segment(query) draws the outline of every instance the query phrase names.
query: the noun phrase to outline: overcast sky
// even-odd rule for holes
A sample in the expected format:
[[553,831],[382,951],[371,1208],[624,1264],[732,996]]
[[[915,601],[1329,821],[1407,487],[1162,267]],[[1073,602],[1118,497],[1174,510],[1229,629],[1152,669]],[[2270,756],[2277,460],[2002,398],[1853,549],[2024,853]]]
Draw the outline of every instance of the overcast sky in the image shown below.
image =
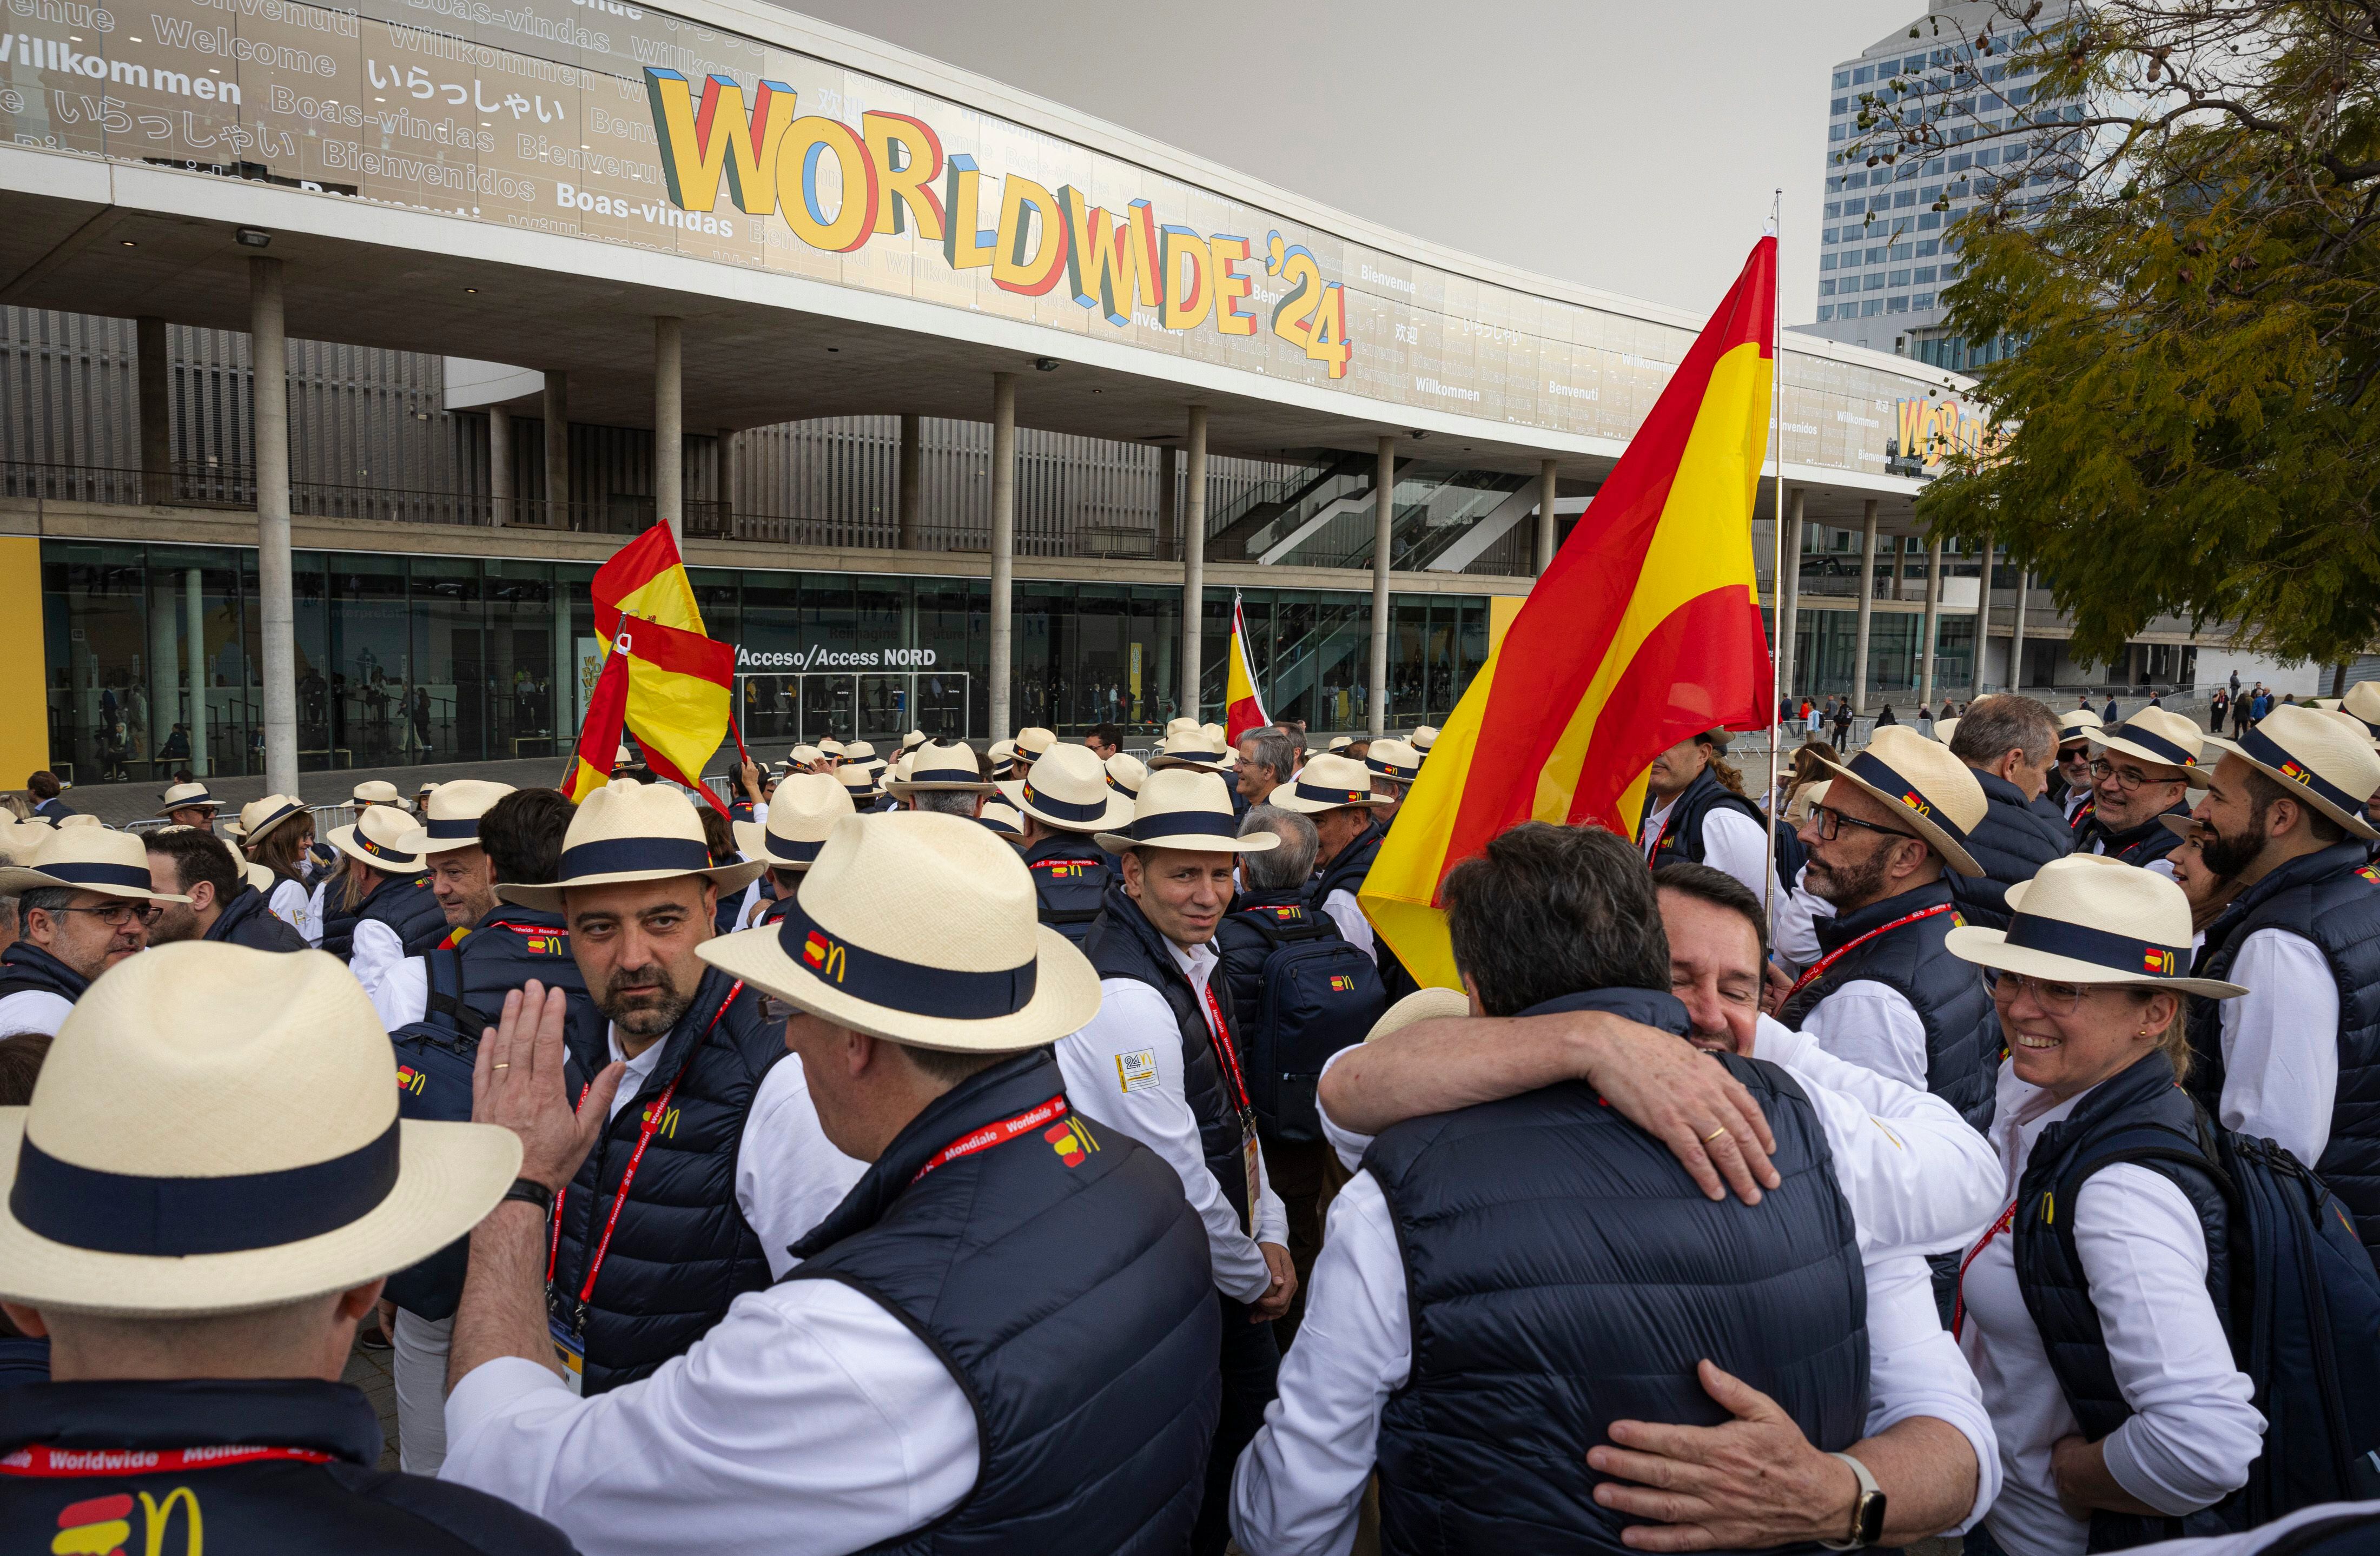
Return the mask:
[[1788,324],[1815,317],[1819,203],[1830,67],[1925,13],[1925,0],[1329,0],[1299,6],[1221,0],[1188,6],[1082,0],[805,0],[790,7],[1019,87],[1391,227],[1506,263],[1703,313],[1713,307],[1762,229],[1775,188],[1784,188],[1783,303]]

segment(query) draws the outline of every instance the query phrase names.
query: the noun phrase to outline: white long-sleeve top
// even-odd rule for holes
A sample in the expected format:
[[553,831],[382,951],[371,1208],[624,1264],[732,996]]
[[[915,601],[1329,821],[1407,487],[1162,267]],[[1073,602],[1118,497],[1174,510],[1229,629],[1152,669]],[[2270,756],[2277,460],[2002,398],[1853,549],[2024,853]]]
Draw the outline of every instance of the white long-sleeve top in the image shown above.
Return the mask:
[[[1720,807],[1706,813],[1702,828],[1703,863],[1730,876],[1771,907],[1771,942],[1779,954],[1801,966],[1816,957],[1815,933],[1810,927],[1815,905],[1829,915],[1834,909],[1800,892],[1787,889],[1777,876],[1769,856],[1769,843],[1760,824],[1730,807]],[[1675,800],[1645,816],[1639,843],[1650,863]]]
[[1377,964],[1378,958],[1374,930],[1354,894],[1343,887],[1330,892],[1321,906],[1321,911],[1333,922],[1343,937]]
[[325,888],[321,883],[310,889],[295,881],[280,880],[274,882],[267,896],[268,909],[303,935],[310,944],[319,946],[322,932],[322,907]]
[[[2146,1167],[2121,1163],[2095,1173],[2078,1192],[2071,1211],[2075,1243],[2104,1331],[2112,1371],[2133,1415],[2103,1442],[2109,1473],[2128,1493],[2174,1516],[2209,1505],[2244,1482],[2252,1461],[2261,1453],[2265,1421],[2252,1404],[2252,1381],[2235,1368],[2230,1346],[2206,1289],[2208,1259],[2202,1225],[2180,1188]],[[1960,1287],[1966,1313],[1961,1339],[1998,1429],[2007,1485],[1987,1520],[1993,1537],[2010,1556],[2080,1556],[2088,1545],[2089,1525],[2067,1516],[2058,1497],[2051,1459],[2057,1441],[2081,1429],[2060,1390],[2017,1279],[2013,1229],[2000,1228],[1968,1257]],[[2045,1128],[2069,1116],[2088,1090],[2060,1102],[2018,1078],[2010,1062],[2000,1070],[1993,1139],[2004,1161],[2002,1205],[2011,1204],[2034,1145]]]
[[2133,1548],[2131,1556],[2253,1556],[2280,1543],[2285,1537],[2304,1526],[2346,1517],[2360,1517],[2366,1522],[2355,1526],[2368,1541],[2380,1536],[2380,1501],[2328,1502],[2302,1509],[2250,1530],[2236,1534],[2182,1538]]
[[[1981,1518],[2000,1489],[1997,1440],[1977,1383],[1938,1320],[1924,1252],[1973,1239],[1997,1207],[1998,1170],[1986,1143],[1942,1100],[1828,1056],[1808,1038],[1764,1018],[1755,1039],[1755,1055],[1786,1067],[1811,1098],[1828,1139],[1838,1183],[1855,1218],[1866,1278],[1871,1366],[1868,1435],[1921,1416],[1945,1421],[1967,1438],[1977,1455],[1978,1493],[1961,1529]],[[1250,1556],[1346,1556],[1355,1534],[1357,1505],[1375,1464],[1380,1416],[1387,1401],[1411,1376],[1411,1327],[1404,1269],[1385,1197],[1368,1173],[1358,1170],[1332,1204],[1296,1343],[1282,1362],[1278,1396],[1236,1469],[1232,1503],[1232,1533]],[[1323,1110],[1324,1132],[1345,1165],[1357,1170],[1371,1139],[1342,1128]]]
[[55,1037],[72,1010],[73,1003],[62,996],[44,990],[25,990],[0,998],[0,1038],[37,1033]]
[[[1186,1197],[1207,1229],[1216,1285],[1223,1294],[1246,1303],[1261,1297],[1271,1282],[1259,1243],[1287,1244],[1286,1212],[1258,1159],[1258,1202],[1251,1208],[1252,1231],[1244,1231],[1229,1199],[1207,1166],[1196,1119],[1185,1098],[1181,1033],[1172,1011],[1156,989],[1135,979],[1105,979],[1099,1012],[1087,1026],[1053,1045],[1071,1103],[1094,1122],[1130,1135],[1163,1156],[1182,1179]],[[1168,941],[1167,947],[1201,1000],[1219,958],[1208,943],[1184,949]]]
[[2331,1129],[2339,1070],[2338,1034],[2341,1015],[2338,984],[2322,952],[2313,942],[2287,930],[2267,927],[2242,939],[2226,978],[2249,989],[2249,994],[2218,1003],[2225,1080],[2218,1111],[2223,1125],[2251,1136],[2275,1139],[2310,1168],[2319,1160]]
[[358,919],[355,925],[347,966],[368,995],[374,995],[394,971],[407,960],[404,941],[394,928],[379,919]]
[[1929,1071],[1925,1027],[1914,1006],[1902,992],[1880,982],[1855,979],[1843,984],[1813,1006],[1803,1017],[1803,1031],[1830,1054],[1922,1091],[1927,1088]]

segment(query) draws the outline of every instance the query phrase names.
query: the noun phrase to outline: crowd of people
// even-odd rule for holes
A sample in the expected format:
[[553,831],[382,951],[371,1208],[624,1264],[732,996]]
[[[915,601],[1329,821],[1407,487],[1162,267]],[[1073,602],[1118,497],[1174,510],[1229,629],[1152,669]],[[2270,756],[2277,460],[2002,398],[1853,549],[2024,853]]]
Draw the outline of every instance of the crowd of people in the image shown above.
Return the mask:
[[[820,742],[699,796],[655,780],[631,748],[584,798],[479,780],[354,788],[355,821],[325,831],[294,794],[229,807],[188,780],[136,831],[76,814],[45,773],[0,854],[0,1526],[64,1552],[184,1550],[565,1552],[1078,1550],[1314,1556],[1363,1552],[1896,1548],[1946,1535],[1977,1556],[2380,1550],[2380,682],[2326,706],[2274,705],[2227,737],[2153,703],[2127,719],[1995,695],[1847,748],[1807,704],[1791,770],[1750,792],[1716,730],[1653,760],[1638,835],[1528,821],[1451,869],[1441,896],[1460,989],[1422,984],[1367,915],[1362,893],[1439,732],[1364,740],[1174,721],[1144,758],[1106,724],[1076,743],[1037,726],[993,744]],[[400,1469],[382,1473],[379,1423],[341,1374],[357,1343],[390,1351]]]

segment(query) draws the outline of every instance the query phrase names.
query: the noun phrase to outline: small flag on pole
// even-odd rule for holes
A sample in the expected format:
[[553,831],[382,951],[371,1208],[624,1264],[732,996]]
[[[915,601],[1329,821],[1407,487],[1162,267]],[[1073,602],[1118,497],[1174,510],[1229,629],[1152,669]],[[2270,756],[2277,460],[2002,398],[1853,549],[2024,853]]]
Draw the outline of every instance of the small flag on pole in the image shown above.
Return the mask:
[[[592,787],[607,781],[622,726],[637,738],[653,772],[685,785],[724,812],[722,802],[699,782],[703,769],[730,734],[735,655],[731,646],[709,639],[677,547],[666,526],[656,525],[622,548],[596,575],[591,587],[596,626],[605,638],[607,657],[590,701],[570,784],[576,799],[593,771]],[[599,715],[610,720],[608,735],[598,728]]]
[[1226,744],[1235,748],[1245,734],[1272,723],[1263,706],[1247,650],[1247,638],[1241,599],[1234,591],[1227,675],[1225,733]]

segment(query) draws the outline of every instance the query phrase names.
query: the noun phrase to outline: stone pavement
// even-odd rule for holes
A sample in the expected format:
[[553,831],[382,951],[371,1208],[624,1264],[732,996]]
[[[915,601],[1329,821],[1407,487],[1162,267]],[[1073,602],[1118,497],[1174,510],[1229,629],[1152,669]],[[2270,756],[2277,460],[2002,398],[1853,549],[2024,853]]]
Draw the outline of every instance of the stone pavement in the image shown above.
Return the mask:
[[398,1428],[396,1401],[394,1386],[391,1352],[366,1350],[359,1343],[352,1349],[342,1380],[361,1390],[373,1406],[383,1433],[383,1445],[378,1467],[385,1472],[398,1469]]

